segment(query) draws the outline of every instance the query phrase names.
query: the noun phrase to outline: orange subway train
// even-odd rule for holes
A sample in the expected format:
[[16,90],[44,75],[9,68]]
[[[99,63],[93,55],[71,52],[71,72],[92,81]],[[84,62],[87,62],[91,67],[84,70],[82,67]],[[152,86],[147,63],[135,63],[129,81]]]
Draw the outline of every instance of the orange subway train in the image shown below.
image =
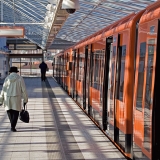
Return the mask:
[[86,113],[93,120],[128,159],[147,160],[160,160],[160,104],[160,73],[159,73],[160,65],[160,2],[158,1],[140,12],[129,15],[83,40],[71,47],[56,55],[55,55],[53,64],[54,70],[53,75],[57,81]]

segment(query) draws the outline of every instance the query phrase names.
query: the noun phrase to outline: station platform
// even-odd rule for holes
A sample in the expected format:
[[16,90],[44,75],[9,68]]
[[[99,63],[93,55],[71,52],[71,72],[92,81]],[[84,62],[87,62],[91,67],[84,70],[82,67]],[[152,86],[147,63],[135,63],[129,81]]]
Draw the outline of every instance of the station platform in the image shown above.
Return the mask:
[[[9,120],[5,111],[3,107],[0,108],[0,160],[122,160],[126,159],[121,153],[109,140],[71,98],[67,94],[56,82],[52,77],[48,77],[45,82],[41,82],[40,77],[25,77],[24,79],[26,84],[27,92],[28,90],[29,101],[27,105],[27,108],[30,114],[30,123],[23,123],[19,119],[16,128],[18,132],[11,132]],[[0,84],[0,91],[2,87]]]

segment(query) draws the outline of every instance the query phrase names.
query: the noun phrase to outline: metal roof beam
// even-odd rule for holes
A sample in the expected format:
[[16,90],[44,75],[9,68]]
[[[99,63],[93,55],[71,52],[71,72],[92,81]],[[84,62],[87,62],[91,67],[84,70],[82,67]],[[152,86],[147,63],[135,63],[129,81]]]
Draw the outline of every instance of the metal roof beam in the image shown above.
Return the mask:
[[[35,22],[37,22],[35,20],[21,11],[19,10],[15,10],[24,16],[25,17]],[[11,5],[5,1],[4,0],[4,4],[5,4],[12,9],[13,9],[13,6]]]
[[[18,1],[16,6],[18,6],[17,10],[19,8],[20,8],[29,14],[30,15],[34,17],[36,17],[34,18],[41,20],[38,18],[37,17],[36,14],[37,15],[43,19],[44,17],[36,12],[36,11],[33,10],[29,7],[28,7],[20,2]],[[26,8],[30,11],[27,11],[25,10],[27,9],[22,9],[24,8],[20,7],[20,5],[19,5],[17,4],[21,4],[21,6],[24,6],[22,7]],[[32,12],[36,15],[33,15],[32,13],[28,12],[31,11]]]

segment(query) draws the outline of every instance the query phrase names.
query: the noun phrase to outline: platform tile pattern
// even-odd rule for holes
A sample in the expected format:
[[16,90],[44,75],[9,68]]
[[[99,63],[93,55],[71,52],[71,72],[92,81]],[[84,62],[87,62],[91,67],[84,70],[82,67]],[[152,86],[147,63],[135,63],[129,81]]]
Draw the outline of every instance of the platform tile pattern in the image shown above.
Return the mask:
[[[10,126],[9,121],[6,113],[2,107],[0,109],[0,160],[73,160],[85,160],[124,160],[125,158],[103,134],[90,120],[76,104],[54,80],[53,78],[48,78],[48,81],[44,82],[40,82],[40,78],[25,78],[25,82],[26,84],[29,97],[29,101],[27,106],[30,114],[30,124],[24,123],[19,120],[17,124],[17,132],[10,132]],[[0,90],[2,87],[0,84]]]

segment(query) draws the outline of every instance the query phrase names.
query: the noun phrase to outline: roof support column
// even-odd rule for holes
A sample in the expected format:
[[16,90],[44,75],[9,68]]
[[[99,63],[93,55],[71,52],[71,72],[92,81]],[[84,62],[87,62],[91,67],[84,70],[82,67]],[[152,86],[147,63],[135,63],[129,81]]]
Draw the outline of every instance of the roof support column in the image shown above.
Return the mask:
[[14,23],[14,27],[15,25],[15,1],[13,0],[13,13]]
[[3,0],[1,0],[1,22],[3,22]]

